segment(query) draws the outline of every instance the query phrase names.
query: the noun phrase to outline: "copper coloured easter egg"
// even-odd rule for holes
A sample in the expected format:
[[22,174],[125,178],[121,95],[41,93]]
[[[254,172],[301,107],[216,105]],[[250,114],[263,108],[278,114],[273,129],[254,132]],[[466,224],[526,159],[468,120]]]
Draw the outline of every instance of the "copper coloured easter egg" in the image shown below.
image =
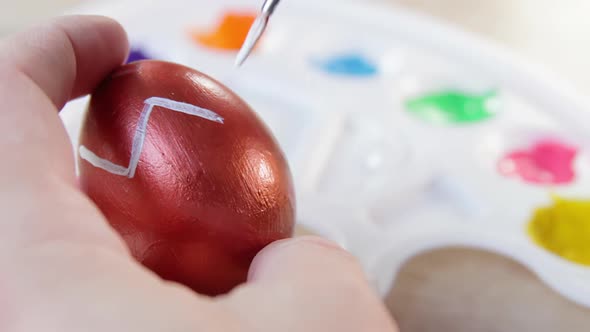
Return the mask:
[[80,139],[79,156],[80,186],[99,208],[114,228],[125,240],[135,258],[163,278],[185,284],[200,293],[212,295],[225,293],[246,280],[248,268],[254,256],[271,242],[292,236],[295,206],[293,185],[288,165],[282,151],[271,133],[246,103],[222,84],[199,72],[177,64],[148,60],[123,66],[111,74],[92,94]]

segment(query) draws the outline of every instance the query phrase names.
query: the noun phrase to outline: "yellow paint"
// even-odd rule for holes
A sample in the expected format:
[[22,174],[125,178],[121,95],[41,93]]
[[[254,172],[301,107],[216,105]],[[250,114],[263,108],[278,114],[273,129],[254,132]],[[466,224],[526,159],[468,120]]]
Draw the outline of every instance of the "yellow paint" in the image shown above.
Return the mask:
[[538,245],[570,261],[585,265],[590,265],[590,200],[572,200],[555,197],[553,206],[546,207],[538,209],[528,227],[528,233]]
[[202,45],[214,49],[232,51],[236,51],[240,49],[246,38],[250,28],[256,18],[256,13],[234,12],[227,12],[223,17],[219,25],[212,30],[204,32],[200,30],[191,31],[191,35],[194,41]]

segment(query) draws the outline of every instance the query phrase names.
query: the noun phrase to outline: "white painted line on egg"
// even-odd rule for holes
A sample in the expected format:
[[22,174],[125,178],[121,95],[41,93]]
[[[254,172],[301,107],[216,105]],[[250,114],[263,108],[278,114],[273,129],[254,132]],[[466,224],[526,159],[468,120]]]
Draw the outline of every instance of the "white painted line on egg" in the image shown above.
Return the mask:
[[138,121],[137,126],[133,140],[130,159],[129,166],[125,167],[115,164],[108,160],[101,158],[84,146],[80,146],[79,151],[81,159],[85,160],[94,166],[116,175],[125,176],[129,178],[133,178],[138,164],[140,155],[142,151],[144,142],[146,137],[148,121],[154,107],[157,106],[174,111],[199,117],[215,122],[223,124],[225,120],[220,115],[210,110],[186,103],[171,100],[166,98],[158,97],[152,97],[144,100],[144,107]]

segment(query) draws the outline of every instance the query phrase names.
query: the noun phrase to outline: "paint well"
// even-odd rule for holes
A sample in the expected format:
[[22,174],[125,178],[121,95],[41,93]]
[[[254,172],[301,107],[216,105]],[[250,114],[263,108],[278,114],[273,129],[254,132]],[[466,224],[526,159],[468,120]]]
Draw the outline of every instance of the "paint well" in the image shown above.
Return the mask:
[[341,76],[356,77],[371,77],[378,74],[378,67],[367,57],[361,54],[353,53],[345,54],[331,56],[319,61],[314,61],[316,66],[325,73]]
[[128,63],[129,63],[142,60],[148,60],[153,58],[146,53],[143,49],[139,48],[132,48],[128,57],[127,62]]
[[234,12],[226,12],[217,26],[212,27],[212,29],[208,31],[203,31],[202,29],[190,31],[192,39],[200,45],[211,49],[229,51],[239,51],[245,40],[252,25],[256,18],[256,13]]
[[505,157],[501,159],[498,166],[500,173],[506,176],[516,176],[528,183],[544,185],[562,185],[572,183],[575,179],[575,170],[574,163],[578,153],[578,149],[568,144],[552,139],[546,139],[535,142],[530,148],[511,151]]
[[452,91],[443,91],[424,95],[413,98],[406,102],[406,106],[409,112],[428,122],[447,124],[461,124],[481,122],[490,118],[495,114],[493,105],[497,96],[495,92],[491,92],[479,95],[450,90]]
[[555,197],[553,205],[541,208],[536,211],[532,219],[528,225],[528,233],[535,243],[548,250],[570,261],[581,264],[590,266],[590,200],[572,200]]

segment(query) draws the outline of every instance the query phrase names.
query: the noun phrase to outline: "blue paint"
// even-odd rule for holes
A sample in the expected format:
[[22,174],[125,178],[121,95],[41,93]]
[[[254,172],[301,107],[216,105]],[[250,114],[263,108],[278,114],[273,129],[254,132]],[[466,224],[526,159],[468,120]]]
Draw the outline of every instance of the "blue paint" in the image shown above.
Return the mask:
[[153,58],[148,55],[142,50],[138,48],[132,48],[130,52],[129,56],[127,60],[127,63],[143,60],[147,60]]
[[342,76],[359,77],[370,77],[378,74],[378,68],[371,60],[362,55],[353,53],[349,54],[339,55],[320,61],[315,62],[319,68],[325,72],[330,74]]

